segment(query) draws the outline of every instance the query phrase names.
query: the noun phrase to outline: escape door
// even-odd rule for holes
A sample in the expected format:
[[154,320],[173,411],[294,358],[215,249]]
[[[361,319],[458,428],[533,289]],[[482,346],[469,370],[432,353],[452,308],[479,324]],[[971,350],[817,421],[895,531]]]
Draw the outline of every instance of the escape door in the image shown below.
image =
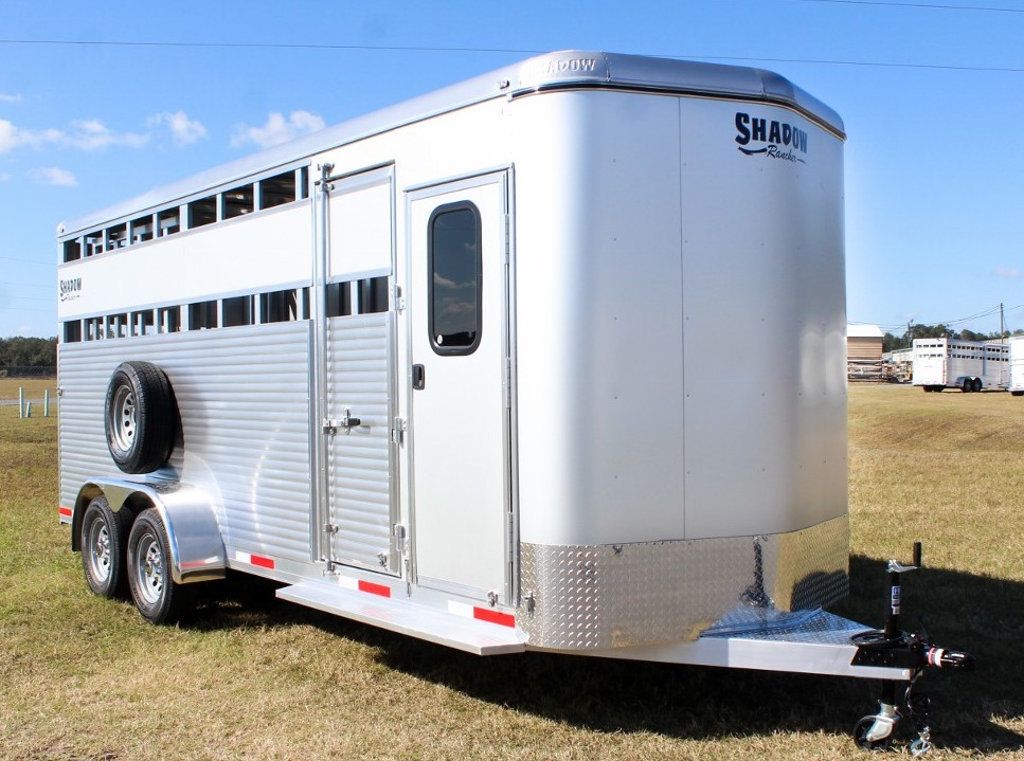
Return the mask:
[[324,470],[323,485],[326,500],[325,555],[332,562],[397,574],[400,554],[392,531],[397,518],[395,471],[396,449],[392,428],[395,412],[394,396],[395,312],[390,298],[394,264],[393,170],[390,166],[321,182],[320,191],[324,205],[324,233],[323,282],[321,297],[323,366],[321,396]]
[[506,601],[510,515],[508,258],[507,233],[507,175],[499,173],[432,187],[409,194],[409,296],[412,472],[415,568],[419,585],[484,599]]

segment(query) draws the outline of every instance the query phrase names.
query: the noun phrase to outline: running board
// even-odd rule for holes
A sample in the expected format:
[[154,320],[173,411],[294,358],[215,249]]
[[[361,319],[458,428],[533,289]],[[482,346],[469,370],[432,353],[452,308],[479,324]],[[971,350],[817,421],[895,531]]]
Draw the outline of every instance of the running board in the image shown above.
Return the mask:
[[525,636],[519,629],[463,617],[403,600],[372,596],[320,582],[304,582],[278,589],[275,595],[281,599],[318,610],[478,655],[493,655],[525,652]]

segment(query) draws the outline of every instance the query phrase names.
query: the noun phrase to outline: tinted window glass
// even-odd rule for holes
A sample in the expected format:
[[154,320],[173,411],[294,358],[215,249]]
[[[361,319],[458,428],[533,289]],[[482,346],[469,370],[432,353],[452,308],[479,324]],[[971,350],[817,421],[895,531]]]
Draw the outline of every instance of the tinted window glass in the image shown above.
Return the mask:
[[228,327],[249,325],[253,324],[254,301],[252,296],[240,296],[242,297],[227,298],[223,299],[223,327]]
[[63,339],[65,343],[78,342],[82,341],[82,322],[77,320],[75,321],[69,321],[64,323],[64,334]]
[[431,217],[429,236],[429,324],[431,343],[436,353],[443,354],[468,354],[473,352],[479,343],[482,305],[480,300],[482,271],[480,217],[476,207],[469,203],[460,203],[440,207]]
[[262,294],[260,295],[261,302],[262,322],[267,323],[293,321],[298,319],[298,302],[297,293],[295,289]]
[[218,326],[217,301],[209,301],[190,304],[188,308],[189,312],[189,329],[191,330],[216,328]]
[[388,311],[388,278],[383,276],[358,281],[359,287],[359,313],[367,313],[384,312]]
[[348,316],[352,313],[351,306],[350,283],[335,283],[326,285],[326,317]]

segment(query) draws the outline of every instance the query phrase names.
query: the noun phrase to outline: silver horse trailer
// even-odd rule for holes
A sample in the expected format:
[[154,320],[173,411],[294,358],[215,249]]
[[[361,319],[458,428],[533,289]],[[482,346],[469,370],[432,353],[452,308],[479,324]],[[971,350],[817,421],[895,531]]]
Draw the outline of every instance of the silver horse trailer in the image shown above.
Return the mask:
[[1009,353],[1009,376],[1008,389],[1013,396],[1020,396],[1024,395],[1024,336],[1015,336],[1008,339]]
[[[882,709],[858,723],[859,743],[887,743],[898,715],[894,690],[927,666],[970,660],[898,630],[898,576],[888,628],[884,633],[822,611],[847,595],[848,548],[843,210],[843,124],[836,113],[783,78],[761,70],[570,50],[541,56],[231,163],[59,227],[60,512],[94,593],[113,596],[126,586],[143,616],[158,623],[185,612],[190,585],[238,571],[277,580],[285,600],[481,655],[531,651],[864,677],[883,681]],[[726,375],[712,364],[728,328],[734,352],[752,359]],[[918,749],[928,747],[928,728],[917,706]]]

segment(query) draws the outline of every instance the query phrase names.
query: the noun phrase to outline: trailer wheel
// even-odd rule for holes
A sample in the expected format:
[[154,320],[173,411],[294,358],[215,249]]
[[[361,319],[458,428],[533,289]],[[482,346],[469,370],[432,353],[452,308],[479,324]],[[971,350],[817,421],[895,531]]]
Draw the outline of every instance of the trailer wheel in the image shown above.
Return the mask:
[[1024,396],[1024,391],[1011,391],[1011,395],[1016,397],[1023,396]]
[[981,392],[983,388],[983,381],[979,378],[975,378],[972,383],[972,391],[977,392]]
[[151,363],[131,361],[120,364],[114,372],[108,386],[105,402],[105,431],[109,451],[116,465],[124,472],[134,474],[148,473],[164,465],[173,448],[176,429],[176,413],[170,384],[164,372]]
[[126,559],[125,546],[130,520],[126,508],[116,512],[112,511],[105,497],[99,495],[89,503],[82,520],[79,535],[82,561],[85,578],[90,589],[96,595],[107,598],[123,597],[126,577],[125,568]]
[[158,512],[152,507],[141,512],[133,524],[127,543],[127,569],[128,581],[134,603],[142,616],[153,624],[169,623],[180,619],[188,604],[188,591],[172,580],[170,545],[166,529]]
[[961,389],[963,393],[968,393],[973,391],[973,382],[969,379],[965,379],[962,383]]
[[861,718],[856,724],[853,731],[853,737],[857,746],[865,750],[872,751],[884,750],[890,746],[890,736],[880,740],[872,741],[867,739],[868,732],[874,724],[876,719],[875,715],[868,715]]

